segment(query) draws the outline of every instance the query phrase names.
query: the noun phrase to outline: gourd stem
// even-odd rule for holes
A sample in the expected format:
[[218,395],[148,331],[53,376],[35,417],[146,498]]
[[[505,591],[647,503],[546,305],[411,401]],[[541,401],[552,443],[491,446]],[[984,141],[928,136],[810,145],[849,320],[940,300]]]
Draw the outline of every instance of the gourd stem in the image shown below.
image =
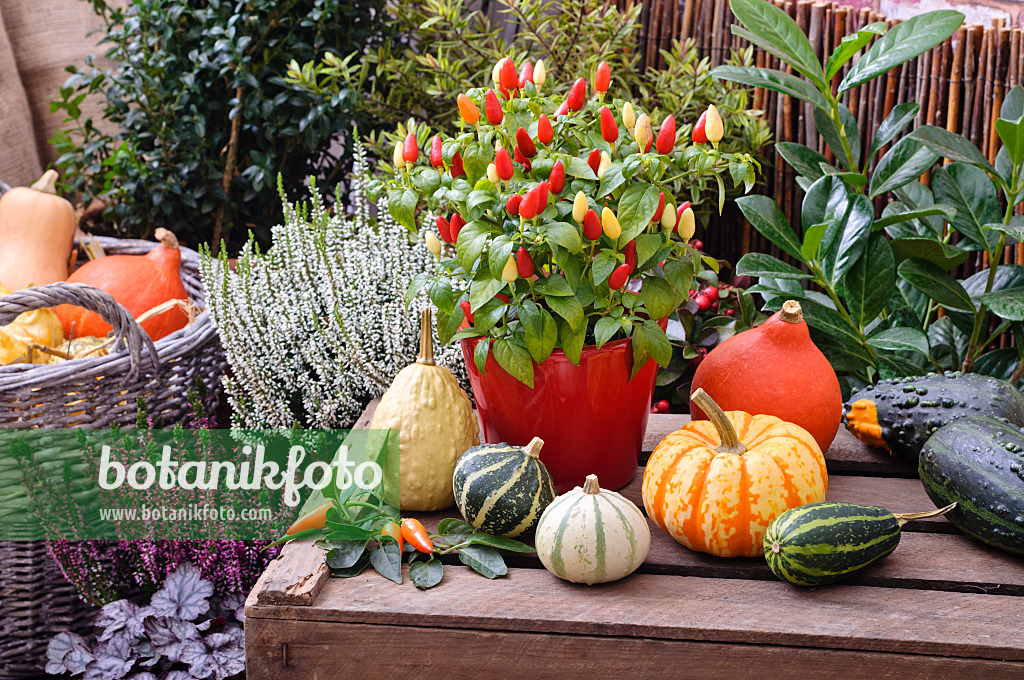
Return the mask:
[[174,233],[164,228],[157,228],[154,233],[154,237],[166,248],[175,249],[179,249],[179,242]]
[[901,527],[910,521],[943,515],[955,508],[958,503],[954,503],[946,507],[931,511],[914,513],[893,513]]
[[802,309],[799,301],[789,300],[784,303],[784,304],[779,314],[779,319],[788,323],[797,324],[803,322]]
[[528,456],[535,458],[539,458],[540,452],[545,442],[540,437],[534,437],[525,448],[524,451]]
[[39,179],[29,187],[32,189],[44,193],[56,195],[56,181],[59,176],[55,170],[49,169]]
[[426,365],[435,365],[433,349],[433,337],[431,315],[431,311],[429,307],[421,311],[421,326],[420,347],[419,356],[416,363]]
[[691,400],[706,414],[718,432],[721,444],[716,450],[720,452],[741,455],[746,451],[745,445],[741,442],[733,424],[725,413],[702,388],[698,388],[691,396]]
[[587,476],[582,489],[584,493],[593,495],[599,493],[600,489],[597,476],[592,474]]

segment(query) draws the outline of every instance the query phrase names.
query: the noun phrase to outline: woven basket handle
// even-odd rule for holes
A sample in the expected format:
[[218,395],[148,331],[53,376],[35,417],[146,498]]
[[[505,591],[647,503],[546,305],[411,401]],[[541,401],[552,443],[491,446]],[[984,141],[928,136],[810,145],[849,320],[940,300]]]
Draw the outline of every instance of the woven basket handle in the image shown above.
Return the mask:
[[[159,358],[154,343],[129,312],[107,293],[84,284],[62,282],[17,291],[5,296],[0,296],[0,326],[10,323],[22,313],[63,304],[75,305],[96,313],[112,326],[114,336],[125,340],[131,363],[126,380],[131,383],[137,379],[142,362],[142,353],[145,348],[155,372],[160,370]],[[113,352],[121,351],[121,343],[115,343]]]

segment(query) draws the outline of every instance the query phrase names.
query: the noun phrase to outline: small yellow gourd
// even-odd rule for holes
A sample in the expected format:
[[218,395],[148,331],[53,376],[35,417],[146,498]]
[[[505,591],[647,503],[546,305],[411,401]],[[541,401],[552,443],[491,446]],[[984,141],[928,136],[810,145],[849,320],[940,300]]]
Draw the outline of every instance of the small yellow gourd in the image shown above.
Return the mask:
[[[51,356],[42,352],[29,352],[29,345],[36,345],[53,348],[63,344],[64,338],[61,323],[51,309],[39,309],[21,314],[11,323],[0,327],[0,365],[6,365],[31,358],[31,363],[48,364]],[[0,282],[0,297],[11,292]]]
[[469,398],[449,369],[434,364],[431,313],[427,308],[421,315],[420,353],[417,361],[399,372],[392,384],[382,397],[371,423],[371,429],[399,430],[400,470],[400,508],[404,511],[437,511],[453,506],[455,502],[452,481],[457,460],[463,452],[479,443],[479,426]]

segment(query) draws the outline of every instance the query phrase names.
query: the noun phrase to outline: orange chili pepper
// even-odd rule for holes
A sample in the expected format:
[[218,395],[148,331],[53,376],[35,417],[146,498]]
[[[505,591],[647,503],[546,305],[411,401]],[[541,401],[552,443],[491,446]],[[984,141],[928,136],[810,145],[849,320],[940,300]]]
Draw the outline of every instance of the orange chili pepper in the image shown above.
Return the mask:
[[424,553],[433,553],[433,545],[425,528],[420,521],[412,518],[409,518],[402,521],[401,528],[401,534],[404,540],[414,547],[417,550]]

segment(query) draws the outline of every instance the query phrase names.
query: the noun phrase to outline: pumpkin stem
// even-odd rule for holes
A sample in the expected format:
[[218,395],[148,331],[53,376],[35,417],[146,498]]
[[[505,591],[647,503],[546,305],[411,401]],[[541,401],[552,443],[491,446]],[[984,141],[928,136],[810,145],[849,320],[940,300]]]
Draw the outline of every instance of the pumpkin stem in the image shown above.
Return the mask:
[[600,489],[597,476],[593,474],[587,476],[582,489],[584,493],[594,495],[599,493]]
[[59,176],[56,170],[50,169],[43,174],[41,178],[31,185],[31,189],[49,194],[56,195],[56,182]]
[[175,249],[179,249],[179,242],[174,233],[164,228],[157,228],[154,233],[154,237],[166,248]]
[[788,323],[797,324],[803,322],[802,309],[800,303],[794,300],[787,300],[784,304],[779,314],[780,319]]
[[544,444],[544,441],[540,438],[535,436],[524,449],[524,452],[529,456],[535,458],[539,458],[540,451]]
[[420,348],[417,363],[427,365],[435,365],[433,347],[432,317],[430,308],[428,307],[421,311],[421,325]]
[[893,513],[897,520],[900,527],[904,526],[907,522],[915,520],[943,515],[952,510],[957,506],[957,502],[942,508],[926,512],[910,513]]
[[720,437],[721,445],[715,449],[720,452],[741,455],[746,452],[746,446],[741,442],[733,424],[726,414],[702,388],[698,388],[691,396],[691,400],[706,414],[715,427]]

